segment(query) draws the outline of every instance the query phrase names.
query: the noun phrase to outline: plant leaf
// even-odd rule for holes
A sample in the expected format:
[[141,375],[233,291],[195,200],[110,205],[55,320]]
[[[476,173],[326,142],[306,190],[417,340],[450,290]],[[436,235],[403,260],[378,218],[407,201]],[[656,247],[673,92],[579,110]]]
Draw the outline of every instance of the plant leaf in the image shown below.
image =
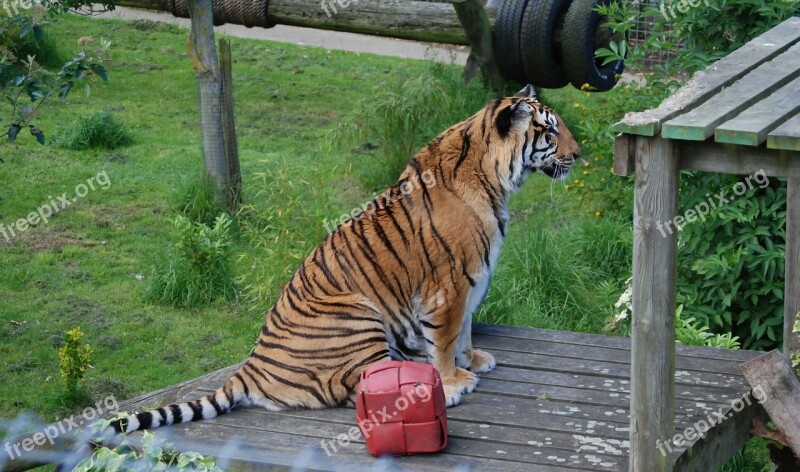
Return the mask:
[[91,64],[91,70],[100,77],[103,81],[107,82],[108,81],[108,77],[106,69],[100,64]]
[[10,142],[14,142],[21,128],[22,127],[18,124],[12,124],[9,129],[8,134],[8,138]]

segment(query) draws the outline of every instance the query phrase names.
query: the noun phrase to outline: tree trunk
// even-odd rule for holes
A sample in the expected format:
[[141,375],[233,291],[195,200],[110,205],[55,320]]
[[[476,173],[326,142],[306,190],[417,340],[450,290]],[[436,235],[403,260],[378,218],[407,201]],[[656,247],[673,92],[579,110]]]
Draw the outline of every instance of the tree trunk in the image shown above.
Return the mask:
[[214,37],[212,5],[212,0],[189,0],[191,23],[189,43],[189,53],[200,91],[201,124],[203,133],[203,147],[205,167],[207,172],[217,187],[218,195],[226,202],[230,185],[228,165],[225,156],[222,112],[221,108],[222,98],[222,84]]

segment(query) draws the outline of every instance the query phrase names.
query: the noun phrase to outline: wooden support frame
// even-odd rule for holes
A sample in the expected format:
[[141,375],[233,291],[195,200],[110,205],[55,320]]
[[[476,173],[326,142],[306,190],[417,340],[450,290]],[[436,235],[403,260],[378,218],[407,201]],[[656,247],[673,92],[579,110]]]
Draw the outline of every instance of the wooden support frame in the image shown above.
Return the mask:
[[798,314],[800,307],[800,177],[795,176],[788,179],[786,236],[785,269],[784,312],[784,351],[787,355],[800,350],[800,334],[793,331],[795,323],[799,320]]
[[674,428],[676,271],[677,233],[659,231],[665,222],[672,222],[678,212],[679,156],[674,142],[660,138],[635,137],[635,186],[634,211],[632,357],[631,362],[631,402],[630,425],[631,450],[630,471],[667,472],[673,469],[672,458],[664,452],[663,444],[671,440]]

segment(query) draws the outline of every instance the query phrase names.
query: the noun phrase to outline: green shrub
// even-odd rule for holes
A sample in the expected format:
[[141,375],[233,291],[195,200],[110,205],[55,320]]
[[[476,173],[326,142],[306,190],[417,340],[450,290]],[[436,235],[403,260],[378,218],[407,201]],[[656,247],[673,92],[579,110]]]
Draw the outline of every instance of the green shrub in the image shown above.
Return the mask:
[[178,452],[172,444],[158,438],[152,433],[145,430],[141,438],[141,446],[132,447],[126,439],[118,444],[118,440],[113,441],[118,445],[113,448],[98,445],[110,443],[111,437],[110,420],[101,420],[90,427],[94,436],[92,441],[94,445],[91,456],[81,461],[72,469],[76,472],[154,471],[187,471],[222,472],[222,469],[217,466],[213,457],[206,457],[195,452]]
[[230,228],[232,221],[226,213],[222,213],[216,219],[213,227],[200,223],[194,223],[185,217],[179,215],[173,220],[179,235],[179,241],[173,245],[173,251],[166,264],[156,269],[150,280],[146,295],[149,300],[187,307],[210,303],[216,299],[235,300],[237,293],[230,267],[230,247],[232,239]]
[[221,200],[212,179],[205,172],[199,177],[190,177],[182,190],[177,194],[175,206],[175,210],[181,215],[193,222],[213,226],[218,215],[227,211],[225,202]]
[[126,128],[110,113],[103,111],[91,115],[82,117],[70,128],[57,135],[54,140],[59,147],[72,150],[99,149],[114,149],[128,145],[133,141]]
[[[704,204],[719,203],[715,195],[725,190],[724,198],[731,200],[709,213],[704,219],[685,224],[678,234],[678,301],[684,305],[687,316],[695,318],[717,333],[732,333],[741,339],[743,347],[747,349],[773,349],[782,341],[786,200],[785,184],[777,179],[764,182],[763,188],[751,180],[752,188],[736,177],[727,175],[683,172],[682,177],[680,214]],[[734,193],[735,189],[746,190],[739,197]]]
[[64,333],[64,345],[58,350],[60,372],[65,388],[65,400],[70,404],[77,403],[87,398],[87,394],[81,383],[87,371],[90,367],[91,357],[93,350],[88,344],[81,342],[84,335],[79,326]]

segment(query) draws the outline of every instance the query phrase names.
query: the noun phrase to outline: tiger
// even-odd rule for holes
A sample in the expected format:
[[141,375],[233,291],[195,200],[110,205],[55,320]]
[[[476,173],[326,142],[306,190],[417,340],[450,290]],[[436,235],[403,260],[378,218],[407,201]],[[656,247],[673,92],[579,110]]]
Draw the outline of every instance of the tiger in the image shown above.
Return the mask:
[[474,115],[441,133],[414,156],[393,186],[327,235],[299,267],[266,314],[256,346],[237,372],[214,392],[198,400],[172,404],[141,413],[119,417],[111,423],[115,432],[127,432],[216,417],[238,406],[259,406],[271,411],[353,406],[360,373],[373,363],[388,360],[421,360],[432,364],[440,375],[448,408],[460,403],[463,395],[475,390],[480,374],[495,369],[496,361],[491,353],[472,347],[472,316],[485,298],[509,222],[508,200],[533,173],[540,172],[553,179],[563,179],[580,156],[580,148],[557,112],[539,102],[530,84],[511,97],[494,99]]

